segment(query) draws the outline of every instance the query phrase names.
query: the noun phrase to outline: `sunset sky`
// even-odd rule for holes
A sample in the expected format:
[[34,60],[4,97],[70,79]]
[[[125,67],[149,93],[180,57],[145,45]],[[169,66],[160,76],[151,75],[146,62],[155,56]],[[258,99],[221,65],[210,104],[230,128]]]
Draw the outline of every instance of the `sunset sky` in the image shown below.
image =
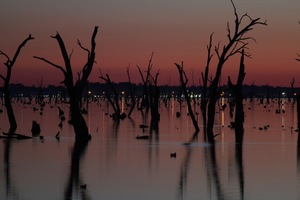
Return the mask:
[[[90,47],[90,39],[95,25],[100,27],[96,40],[96,63],[90,78],[92,82],[99,82],[99,67],[103,73],[108,73],[114,82],[127,81],[126,66],[130,65],[132,81],[136,83],[141,82],[136,65],[145,70],[151,54],[154,51],[153,64],[153,74],[160,70],[159,85],[167,84],[176,85],[180,83],[174,63],[183,61],[186,72],[190,78],[194,73],[194,82],[198,86],[201,71],[203,71],[206,63],[206,46],[209,40],[209,35],[214,31],[214,44],[227,42],[226,33],[226,22],[233,24],[234,20],[233,8],[229,0],[154,0],[150,1],[132,0],[66,0],[62,1],[54,0],[50,1],[32,0],[23,1],[11,0],[0,1],[0,49],[12,57],[19,44],[31,33],[34,38],[23,49],[13,70],[12,83],[21,83],[27,85],[39,85],[42,79],[45,85],[52,84],[58,85],[63,79],[62,72],[39,60],[33,58],[34,55],[44,57],[57,64],[63,65],[59,47],[55,39],[49,37],[59,32],[64,40],[70,54],[73,49],[72,62],[75,72],[79,72],[86,59],[86,53],[78,47],[76,40],[79,39],[85,47]],[[296,53],[300,53],[300,5],[300,0],[256,0],[244,1],[235,1],[238,13],[241,15],[247,12],[252,18],[260,17],[262,21],[267,20],[268,26],[257,26],[249,35],[256,39],[257,43],[251,43],[250,48],[252,59],[246,59],[246,73],[245,84],[251,84],[254,80],[257,85],[289,86],[292,76],[296,78],[296,87],[300,87],[300,63],[295,61]],[[222,83],[226,81],[229,74],[235,81],[239,65],[238,58],[223,68]],[[0,72],[4,74],[5,68],[2,64],[6,60],[0,56]],[[212,66],[211,72],[213,76],[216,67]]]

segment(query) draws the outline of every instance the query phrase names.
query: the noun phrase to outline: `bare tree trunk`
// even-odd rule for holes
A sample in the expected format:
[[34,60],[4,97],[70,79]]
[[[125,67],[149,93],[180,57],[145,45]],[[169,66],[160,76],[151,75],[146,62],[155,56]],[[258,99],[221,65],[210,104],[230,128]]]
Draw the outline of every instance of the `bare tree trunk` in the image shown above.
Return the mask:
[[9,88],[12,69],[21,50],[23,46],[25,46],[28,41],[34,39],[30,34],[18,47],[12,60],[10,59],[8,55],[1,51],[0,50],[0,55],[3,55],[8,60],[3,64],[5,65],[7,69],[6,75],[4,78],[4,76],[0,74],[0,78],[3,79],[4,83],[3,90],[5,105],[7,112],[10,125],[9,133],[11,134],[15,133],[15,132],[17,128],[17,124],[13,110],[11,102],[10,90]]
[[243,49],[240,62],[240,66],[239,71],[237,83],[234,85],[231,80],[229,76],[228,79],[228,85],[230,89],[234,92],[236,102],[235,119],[235,128],[241,128],[243,127],[244,119],[243,100],[243,83],[245,75],[244,55],[244,50]]
[[130,109],[128,113],[128,118],[130,118],[131,114],[133,111],[135,107],[137,101],[135,95],[135,94],[131,81],[129,69],[129,66],[128,66],[126,71],[127,73],[128,80],[129,84],[129,88],[131,99],[131,104]]
[[213,34],[211,34],[210,37],[210,41],[208,46],[207,47],[207,51],[208,53],[207,58],[207,62],[204,73],[205,74],[201,73],[203,84],[203,89],[201,97],[201,102],[200,106],[202,114],[204,134],[205,139],[207,135],[207,111],[208,97],[207,93],[208,88],[208,84],[209,80],[208,79],[210,62],[213,56],[211,53],[212,43],[212,38]]
[[194,113],[192,109],[190,96],[188,92],[186,87],[188,80],[186,75],[183,69],[183,63],[180,65],[176,63],[175,64],[178,70],[180,78],[181,85],[185,98],[188,107],[188,111],[195,129],[195,130],[197,134],[200,130],[198,123],[195,117]]
[[5,86],[4,89],[4,96],[5,94],[4,100],[5,102],[5,106],[7,113],[10,125],[9,132],[10,134],[15,133],[15,132],[17,128],[17,124],[14,113],[11,102],[10,92],[9,90],[9,86]]
[[71,123],[73,126],[75,134],[75,137],[76,141],[85,141],[90,137],[89,134],[88,128],[84,118],[83,117],[81,113],[81,110],[79,97],[76,96],[76,94],[73,94],[72,97],[70,95],[70,109],[71,119]]
[[152,86],[150,83],[149,88],[149,98],[151,113],[151,129],[157,131],[159,128],[159,124],[158,126],[160,119],[159,108],[159,104],[160,92],[159,87],[157,85],[157,79],[154,84],[156,85]]

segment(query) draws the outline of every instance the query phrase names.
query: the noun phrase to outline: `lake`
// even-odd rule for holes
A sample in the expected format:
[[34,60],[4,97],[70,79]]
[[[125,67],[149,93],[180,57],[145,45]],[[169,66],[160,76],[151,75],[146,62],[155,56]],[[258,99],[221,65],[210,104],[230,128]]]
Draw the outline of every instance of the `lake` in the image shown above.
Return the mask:
[[[244,126],[244,138],[242,144],[235,144],[235,130],[227,127],[233,120],[230,116],[228,107],[224,110],[217,109],[214,133],[219,135],[215,136],[216,142],[214,146],[207,144],[204,139],[201,114],[197,115],[201,129],[196,139],[188,145],[184,145],[193,137],[194,129],[185,104],[183,104],[180,118],[176,118],[176,112],[180,110],[179,103],[175,101],[171,101],[168,107],[161,103],[160,112],[161,116],[158,133],[152,133],[150,139],[144,140],[136,140],[137,135],[149,134],[149,128],[142,129],[138,126],[143,124],[150,125],[150,113],[145,113],[135,110],[132,115],[132,119],[127,118],[118,122],[113,121],[107,113],[112,113],[112,108],[102,101],[91,102],[88,107],[88,113],[85,117],[93,139],[84,148],[78,148],[74,141],[73,127],[65,121],[61,129],[59,125],[58,108],[53,104],[46,104],[41,116],[40,111],[33,111],[33,106],[15,102],[14,109],[18,125],[17,133],[31,136],[31,129],[32,119],[40,123],[42,139],[38,137],[26,140],[0,140],[0,199],[38,200],[43,199],[141,199],[145,200],[162,199],[256,199],[279,199],[300,199],[300,156],[297,152],[297,145],[298,133],[294,131],[297,127],[296,104],[289,103],[285,98],[279,106],[285,109],[284,113],[274,114],[278,104],[275,99],[269,104],[260,104],[257,100],[253,102],[244,100],[245,121]],[[9,126],[4,106],[0,105],[4,112],[0,114],[0,123],[1,133],[7,131]],[[66,114],[68,120],[68,104],[59,104]],[[54,137],[60,130],[60,140]],[[200,113],[199,106],[195,110]],[[124,103],[122,109],[126,109]]]

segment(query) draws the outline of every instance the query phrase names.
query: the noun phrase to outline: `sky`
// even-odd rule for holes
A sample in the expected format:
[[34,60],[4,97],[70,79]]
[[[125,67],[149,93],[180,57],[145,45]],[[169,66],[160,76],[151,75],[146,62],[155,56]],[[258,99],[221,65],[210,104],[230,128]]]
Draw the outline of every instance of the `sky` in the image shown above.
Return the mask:
[[[96,38],[96,63],[89,80],[93,82],[101,82],[99,68],[104,73],[109,75],[113,82],[120,82],[127,81],[126,69],[129,65],[132,82],[139,83],[141,79],[136,66],[146,70],[151,53],[154,52],[152,74],[159,73],[158,85],[168,84],[173,85],[179,85],[179,76],[174,63],[184,63],[184,68],[189,78],[189,84],[199,85],[201,73],[205,68],[207,52],[206,47],[209,41],[210,34],[214,32],[213,45],[224,45],[227,41],[226,34],[226,25],[228,21],[232,26],[234,22],[233,8],[230,0],[154,0],[150,1],[132,0],[66,0],[62,1],[30,0],[25,1],[11,0],[2,0],[0,4],[0,50],[12,57],[20,43],[31,34],[35,39],[28,42],[22,51],[13,69],[11,82],[37,86],[41,84],[47,85],[51,84],[58,85],[64,79],[61,71],[39,60],[33,58],[33,56],[43,57],[59,65],[64,65],[56,39],[50,38],[58,32],[63,39],[69,53],[73,52],[71,61],[74,73],[80,72],[86,59],[86,52],[79,48],[76,42],[78,38],[85,47],[90,48],[90,39],[95,26],[99,26],[99,31]],[[297,53],[300,53],[300,11],[300,0],[250,0],[236,0],[235,4],[239,15],[247,13],[253,18],[259,18],[263,21],[267,20],[268,26],[256,26],[248,35],[256,39],[256,43],[252,41],[249,46],[252,57],[245,60],[246,70],[245,84],[281,86],[289,86],[294,75],[296,81],[294,86],[299,87],[300,81],[300,63],[295,60]],[[238,73],[239,65],[239,55],[228,61],[224,67],[221,82],[225,84],[229,75],[235,81]],[[5,74],[4,57],[0,57],[0,73]],[[218,57],[214,56],[210,72],[211,77],[215,72],[215,64]]]

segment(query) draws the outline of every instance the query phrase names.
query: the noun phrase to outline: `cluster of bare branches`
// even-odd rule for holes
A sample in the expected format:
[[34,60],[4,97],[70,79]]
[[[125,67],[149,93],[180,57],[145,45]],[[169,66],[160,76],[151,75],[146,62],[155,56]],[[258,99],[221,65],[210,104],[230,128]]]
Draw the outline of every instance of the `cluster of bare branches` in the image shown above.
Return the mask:
[[[266,21],[262,21],[258,18],[252,19],[247,13],[241,16],[238,15],[236,7],[232,0],[231,1],[234,12],[235,18],[233,31],[230,27],[229,23],[227,23],[227,36],[228,40],[226,44],[220,49],[220,44],[216,45],[214,49],[218,60],[216,72],[214,78],[213,78],[209,87],[209,95],[207,119],[207,134],[209,142],[214,143],[214,137],[213,130],[214,124],[215,106],[219,97],[218,86],[220,80],[223,67],[227,60],[233,56],[242,53],[245,49],[247,50],[250,41],[255,41],[254,37],[246,35],[258,25],[267,25]],[[252,55],[248,52],[244,52],[245,56],[249,57]],[[210,42],[209,47],[212,45],[212,40],[210,37]],[[208,49],[208,56],[210,53],[210,47]],[[209,55],[209,60],[212,58]]]
[[[256,42],[255,38],[247,34],[252,30],[258,25],[267,25],[266,21],[261,21],[259,17],[254,19],[246,13],[241,16],[238,15],[236,7],[233,1],[231,0],[232,5],[235,18],[233,27],[232,28],[228,22],[226,27],[227,33],[227,42],[221,47],[220,43],[219,43],[213,47],[213,34],[210,35],[209,43],[207,46],[207,60],[205,70],[201,75],[203,84],[203,89],[201,99],[201,107],[203,119],[204,129],[206,131],[208,140],[210,143],[214,143],[214,138],[215,136],[213,132],[216,104],[219,98],[220,92],[218,89],[223,67],[224,65],[229,59],[237,54],[243,54],[242,59],[244,56],[251,57],[251,53],[247,52],[250,41]],[[183,70],[183,66],[176,64],[179,74],[181,78],[181,84],[182,88],[186,88],[187,78]],[[215,54],[217,59],[217,64],[216,71],[214,77],[209,78],[209,70],[212,58],[214,57]],[[189,96],[186,93],[185,96]],[[214,53],[211,51],[214,50]]]
[[97,25],[94,29],[91,39],[91,48],[90,50],[82,45],[78,39],[77,42],[78,46],[83,50],[87,52],[87,60],[83,67],[81,72],[77,73],[78,77],[77,81],[74,82],[73,73],[71,63],[72,52],[68,55],[64,42],[59,33],[54,36],[50,36],[58,42],[64,62],[64,67],[60,65],[54,63],[42,57],[34,56],[34,58],[41,60],[49,64],[58,69],[62,72],[64,76],[64,80],[62,82],[66,87],[70,98],[69,103],[70,103],[71,123],[73,125],[76,137],[79,141],[87,141],[90,137],[87,125],[81,113],[81,102],[83,91],[87,83],[90,74],[93,68],[95,61],[95,52],[96,44],[95,40],[98,30]]
[[158,130],[158,125],[160,118],[159,109],[158,111],[159,105],[160,91],[158,86],[158,82],[159,70],[154,74],[156,75],[152,75],[151,72],[153,66],[152,62],[153,56],[153,51],[149,60],[145,77],[140,67],[137,65],[138,70],[143,82],[143,93],[141,105],[140,110],[147,109],[151,108],[151,130]]

